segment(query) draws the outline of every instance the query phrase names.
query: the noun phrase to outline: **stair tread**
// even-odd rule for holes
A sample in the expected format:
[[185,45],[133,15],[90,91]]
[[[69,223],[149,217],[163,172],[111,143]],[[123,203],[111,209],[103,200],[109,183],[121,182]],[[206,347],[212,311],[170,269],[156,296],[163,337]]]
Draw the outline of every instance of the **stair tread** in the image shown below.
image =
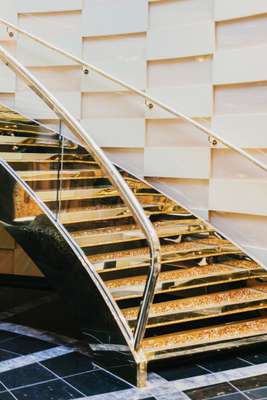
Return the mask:
[[[92,221],[96,221],[114,219],[122,218],[131,217],[132,215],[130,211],[126,206],[122,205],[98,205],[100,206],[85,207],[77,209],[70,209],[66,211],[63,209],[60,214],[59,218],[61,223],[66,224],[83,222]],[[158,205],[153,203],[151,204],[148,203],[144,204],[142,202],[146,215],[161,214],[166,214],[165,209]],[[180,215],[186,215],[187,212],[182,209],[178,211]],[[169,215],[173,215],[169,210]],[[175,211],[175,216],[177,213]]]
[[[50,163],[55,162],[59,163],[60,155],[57,153],[43,153],[31,152],[33,153],[27,152],[28,153],[22,152],[17,152],[0,152],[0,157],[4,159],[7,162],[18,162],[27,163],[32,162],[37,163],[41,163],[45,162]],[[82,158],[73,153],[64,154],[64,163],[77,163],[84,164],[97,165],[97,163],[91,160],[90,156],[84,154]],[[85,158],[88,157],[88,159]]]
[[[181,268],[177,270],[168,271],[160,273],[158,280],[160,282],[166,282],[170,281],[183,282],[189,281],[196,278],[208,276],[213,275],[220,275],[231,272],[236,271],[240,271],[244,268],[248,270],[259,269],[260,267],[253,261],[242,260],[238,260],[237,259],[238,263],[232,263],[232,261],[223,263],[211,264],[203,266],[187,267]],[[111,288],[132,287],[138,285],[144,285],[148,276],[145,275],[136,276],[116,279],[106,281],[105,283],[107,287]]]
[[[127,225],[123,225],[75,232],[73,236],[78,244],[82,247],[93,246],[103,244],[125,242],[134,240],[143,239],[144,235],[140,229],[136,224],[131,224]],[[153,224],[159,237],[176,236],[187,234],[206,232],[214,231],[208,224],[207,224],[197,219],[175,219],[171,220],[166,220],[154,222]]]
[[[149,316],[148,326],[154,323],[149,321],[154,317],[165,316],[169,316],[173,315],[174,321],[179,320],[179,313],[188,312],[199,312],[202,310],[218,308],[226,306],[248,303],[259,300],[267,300],[267,293],[253,288],[245,287],[243,288],[230,290],[197,296],[190,297],[157,303],[152,304]],[[130,307],[132,308],[123,309],[122,311],[125,317],[128,321],[132,321],[136,320],[139,311],[139,307]],[[215,310],[215,314],[220,313]],[[267,306],[267,301],[265,305]]]
[[[98,198],[119,196],[117,189],[110,184],[106,184],[106,185],[91,187],[90,188],[86,187],[84,188],[82,187],[70,189],[62,189],[60,196],[61,200],[68,200]],[[55,200],[57,189],[53,189],[45,190],[40,190],[36,191],[36,195],[43,201],[47,202]],[[132,181],[126,181],[133,190],[140,190],[147,187],[144,185],[136,185],[136,183]]]
[[[61,170],[59,174],[61,180],[72,179],[83,179],[103,177],[103,172],[98,168],[95,167],[90,169],[74,170]],[[39,181],[54,180],[58,179],[58,172],[55,168],[55,170],[45,170],[23,171],[16,171],[19,176],[24,180],[28,182],[29,181]]]
[[[43,136],[35,137],[29,137],[4,135],[0,135],[0,145],[22,146],[37,147],[39,146],[56,147],[58,148],[60,145],[60,143],[58,139],[49,137],[41,137]],[[68,141],[64,141],[64,148],[70,148],[75,149],[77,146]]]
[[267,334],[267,318],[258,318],[240,322],[236,322],[190,330],[146,338],[143,340],[142,347],[146,353],[152,352],[152,358],[157,358],[156,353],[165,352],[169,350],[174,351],[178,348],[183,348],[215,343],[259,335]]
[[[85,188],[65,189],[61,190],[60,196],[61,200],[79,200],[84,199],[108,197],[117,195],[119,193],[111,186],[102,186],[104,187],[92,188]],[[55,201],[57,193],[56,189],[52,190],[44,190],[36,191],[36,195],[43,201],[47,202],[51,201]]]
[[57,138],[58,134],[55,132],[51,130],[47,129],[43,126],[35,124],[27,123],[22,123],[10,122],[0,120],[0,131],[3,132],[10,132],[15,135],[26,134],[30,133],[35,135],[39,137],[41,136],[48,137],[52,137]]
[[[165,262],[177,259],[177,255],[191,253],[193,252],[198,257],[202,255],[202,252],[207,251],[224,253],[225,252],[231,252],[237,253],[242,252],[228,241],[214,237],[213,238],[201,239],[186,242],[171,244],[162,245],[161,248],[162,262],[166,261]],[[141,248],[118,251],[93,255],[91,255],[87,258],[94,264],[95,263],[110,261],[130,261],[143,262],[148,260],[149,256],[149,247],[143,247]]]

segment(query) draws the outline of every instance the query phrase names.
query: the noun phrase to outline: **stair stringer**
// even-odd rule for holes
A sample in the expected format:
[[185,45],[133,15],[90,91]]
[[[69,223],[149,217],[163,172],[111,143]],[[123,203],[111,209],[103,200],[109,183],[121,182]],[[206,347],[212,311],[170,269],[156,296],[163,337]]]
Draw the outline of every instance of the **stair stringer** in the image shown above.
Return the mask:
[[[55,218],[53,214],[31,189],[4,160],[0,160],[0,186],[6,190],[0,191],[0,223],[19,244],[34,262],[48,280],[52,287],[56,289],[66,302],[71,314],[78,322],[91,352],[97,363],[137,386],[144,386],[146,382],[146,361],[142,351],[135,351],[133,335],[118,306],[109,294],[107,290],[80,248],[76,244],[65,229]],[[33,200],[40,212],[33,220],[24,218],[24,222],[14,222],[14,212],[16,205],[15,187],[23,189],[25,199],[29,198]]]

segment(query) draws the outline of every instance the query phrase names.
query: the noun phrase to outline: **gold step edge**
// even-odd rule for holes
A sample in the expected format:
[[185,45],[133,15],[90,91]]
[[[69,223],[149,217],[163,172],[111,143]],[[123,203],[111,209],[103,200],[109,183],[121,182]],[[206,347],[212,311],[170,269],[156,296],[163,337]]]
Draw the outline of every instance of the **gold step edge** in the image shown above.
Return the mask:
[[[230,274],[229,276],[230,278],[222,280],[206,282],[185,286],[171,287],[167,289],[156,290],[155,295],[175,292],[191,290],[192,289],[207,287],[220,285],[221,284],[225,284],[233,282],[246,281],[253,280],[256,278],[266,278],[266,275],[261,276],[259,275],[255,276],[251,275],[236,277],[232,278]],[[143,290],[140,294],[124,295],[116,296],[116,293],[112,295],[115,301],[117,301],[135,299],[139,298],[143,296]]]
[[237,348],[265,342],[267,342],[267,333],[259,333],[257,334],[251,334],[242,338],[235,338],[226,340],[221,342],[217,342],[209,344],[204,344],[200,346],[188,346],[185,348],[175,348],[167,350],[161,350],[153,352],[145,352],[145,356],[148,363],[154,360],[161,360],[174,358],[191,356],[194,354],[200,354],[209,352],[220,351],[224,349],[228,350],[235,348]]
[[[152,304],[150,310],[149,319],[160,317],[167,317],[176,314],[190,312],[198,312],[203,310],[208,310],[217,307],[221,308],[236,305],[243,304],[247,302],[267,300],[267,293],[261,292],[256,290],[251,287],[244,287],[246,288],[233,289],[207,294],[187,297],[180,299],[170,300]],[[121,310],[127,321],[135,321],[138,315],[139,307],[131,307]],[[214,302],[210,304],[210,300]],[[195,304],[195,309],[193,304]],[[184,306],[184,308],[180,308]]]
[[[182,347],[195,346],[210,343],[214,343],[241,337],[252,336],[256,334],[267,334],[267,317],[261,317],[259,318],[246,320],[241,322],[233,322],[225,324],[216,325],[212,325],[204,328],[192,329],[172,334],[166,334],[159,336],[147,338],[143,339],[142,347],[145,352],[156,352],[158,348],[160,351],[173,350],[174,346],[182,348]],[[204,338],[194,340],[194,336],[200,334],[204,334]],[[216,337],[212,342],[212,335]],[[190,334],[193,339],[189,340]],[[242,331],[246,334],[242,336]],[[250,332],[248,335],[248,328]],[[223,334],[225,330],[225,337]],[[205,335],[206,331],[208,335]],[[233,336],[234,333],[237,336]],[[187,338],[187,344],[185,343]]]
[[[145,239],[145,237],[140,230],[136,229],[130,230],[118,231],[97,234],[93,235],[72,235],[73,239],[78,243],[80,247],[92,247],[110,244],[123,243],[127,242],[140,240]],[[168,232],[165,227],[161,229],[160,227],[155,229],[157,233],[158,237],[162,238],[166,237],[181,236],[204,233],[210,233],[215,231],[211,228],[201,228],[194,230],[185,229],[180,231],[171,230],[171,225]],[[125,235],[125,237],[122,236]]]
[[[174,316],[173,320],[164,321],[156,323],[149,323],[146,325],[146,329],[151,329],[174,325],[178,325],[184,323],[199,321],[211,320],[215,318],[227,316],[247,313],[252,311],[263,310],[267,310],[267,298],[263,303],[256,301],[251,302],[251,304],[246,307],[237,308],[232,310],[223,311],[219,313],[212,313],[207,315],[201,314],[195,316],[189,317],[185,317],[177,319]],[[132,329],[136,325],[130,320],[129,324]]]
[[[176,259],[175,258],[171,260],[163,260],[162,259],[161,264],[167,264],[171,262],[175,262],[186,261],[205,258],[210,257],[222,255],[233,255],[242,254],[242,253],[241,249],[237,251],[228,251],[213,253],[208,253],[200,255],[190,256],[185,257]],[[103,266],[99,267],[93,263],[92,263],[95,267],[96,272],[100,273],[100,274],[108,272],[113,272],[131,269],[139,268],[144,267],[148,267],[149,265],[149,259],[146,263],[130,265],[128,266],[112,267],[114,268],[107,268]],[[90,263],[90,259],[88,257],[89,261]]]
[[[267,273],[264,269],[257,265],[256,266],[253,260],[251,263],[251,267],[249,270],[248,268],[244,269],[241,265],[232,266],[228,264],[228,260],[224,262],[220,262],[208,264],[204,266],[196,265],[193,266],[181,265],[172,270],[166,271],[161,271],[159,277],[158,282],[165,283],[172,281],[180,281],[181,283],[185,281],[199,278],[203,278],[211,276],[225,275],[227,273],[231,274],[238,272],[246,272],[250,273],[254,271],[261,271],[266,274]],[[133,276],[135,277],[126,277],[108,280],[104,283],[110,288],[120,288],[139,285],[142,285],[146,282],[147,276],[143,274],[144,275]],[[178,275],[185,275],[180,277],[180,280]],[[242,260],[239,261],[242,263]]]

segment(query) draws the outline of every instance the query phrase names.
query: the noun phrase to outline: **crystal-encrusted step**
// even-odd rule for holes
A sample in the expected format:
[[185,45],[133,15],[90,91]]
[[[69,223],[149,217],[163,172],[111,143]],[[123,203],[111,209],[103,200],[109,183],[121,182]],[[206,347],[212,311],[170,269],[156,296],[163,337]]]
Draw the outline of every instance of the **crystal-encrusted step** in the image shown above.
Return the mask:
[[213,350],[217,350],[221,348],[228,348],[240,345],[245,345],[267,339],[267,318],[257,318],[240,322],[235,322],[214,326],[210,325],[206,327],[197,329],[190,330],[146,338],[144,339],[142,347],[146,354],[149,360],[174,357],[191,354],[197,352]]
[[[109,185],[100,186],[91,188],[86,188],[64,189],[61,190],[60,195],[61,200],[81,200],[98,198],[115,197],[119,196],[118,192],[113,186],[109,184]],[[36,192],[37,195],[42,201],[47,202],[55,201],[55,196],[56,190],[41,190]],[[130,182],[130,185],[133,190],[142,190],[142,188],[136,188],[134,184],[132,188],[131,183],[133,182]],[[143,192],[140,194],[144,196]],[[135,194],[138,195],[138,193]]]
[[[267,272],[258,266],[255,262],[248,260],[242,260],[230,260],[224,263],[210,264],[211,265],[189,267],[184,265],[179,265],[180,269],[173,270],[160,273],[156,287],[156,293],[170,292],[201,287],[208,287],[215,284],[230,283],[235,281],[248,280],[256,278],[267,278]],[[120,300],[142,296],[146,280],[146,276],[144,275],[108,280],[105,283],[116,300]]]
[[[207,295],[195,296],[152,304],[150,312],[147,327],[149,328],[164,325],[188,321],[215,317],[224,315],[250,311],[260,309],[267,308],[267,293],[253,288],[244,287],[243,288],[213,293]],[[131,323],[135,321],[138,315],[139,307],[131,307],[133,308],[124,309],[123,313],[126,319]]]
[[[162,245],[161,247],[162,263],[176,262],[180,261],[225,254],[239,254],[243,253],[228,241],[213,237],[211,238],[194,240],[186,242]],[[114,267],[113,262],[116,268],[127,268],[145,266],[149,264],[149,249],[145,247],[142,248],[118,251],[94,255],[90,255],[88,258],[95,266],[97,270],[108,268],[107,262],[112,262],[112,267]]]
[[[144,235],[135,224],[128,225],[114,226],[103,228],[86,231],[75,232],[73,236],[78,244],[82,247],[87,247],[115,243],[119,243],[144,239]],[[185,235],[196,233],[212,232],[213,228],[209,225],[197,219],[174,219],[172,220],[164,220],[156,222],[153,224],[159,237],[167,237]]]
[[22,171],[17,171],[18,175],[27,182],[56,180],[59,178],[62,180],[79,180],[88,179],[103,178],[103,172],[98,168],[90,168],[92,169],[76,170],[63,170],[59,172],[56,170]]
[[[63,206],[61,211],[59,215],[59,219],[62,224],[68,225],[76,223],[90,222],[101,221],[109,221],[107,220],[126,218],[132,217],[130,210],[124,205],[100,205],[89,207],[84,207],[76,209],[75,208],[71,208],[65,211]],[[153,215],[159,215],[166,214],[165,209],[161,205],[145,203],[143,205],[145,212],[148,216]],[[182,215],[183,211],[178,210]],[[173,211],[174,215],[176,215],[176,211]],[[172,215],[170,210],[170,215]]]
[[[28,153],[22,152],[4,152],[0,151],[0,157],[4,159],[4,160],[12,165],[15,163],[23,164],[24,163],[28,163],[26,164],[32,163],[36,164],[45,163],[49,164],[58,163],[61,158],[59,154],[55,152],[56,153],[50,153],[26,152]],[[92,165],[98,165],[89,157],[84,157],[86,156],[80,157],[73,153],[64,154],[64,156],[62,160],[64,163]],[[27,169],[32,169],[31,167]],[[19,168],[14,168],[17,169]]]

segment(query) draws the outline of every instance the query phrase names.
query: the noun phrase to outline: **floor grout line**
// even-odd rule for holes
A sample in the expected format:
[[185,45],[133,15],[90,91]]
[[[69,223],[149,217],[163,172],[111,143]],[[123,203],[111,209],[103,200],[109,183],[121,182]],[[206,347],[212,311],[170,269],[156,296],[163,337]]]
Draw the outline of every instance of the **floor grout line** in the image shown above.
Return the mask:
[[48,367],[44,366],[43,365],[38,363],[38,365],[42,366],[44,368],[55,375],[58,379],[62,380],[65,384],[77,391],[79,393],[84,397],[86,396],[83,392],[76,388],[70,383],[66,381],[65,380],[65,379],[61,377],[54,372],[49,369]]
[[247,363],[249,365],[257,365],[253,363],[248,361],[247,360],[243,358],[238,356],[239,357],[235,357],[238,359],[242,361]]
[[57,346],[50,349],[28,354],[29,355],[20,355],[11,359],[0,362],[0,373],[9,371],[26,366],[43,361],[56,357],[74,352],[72,349],[66,346]]
[[[249,400],[250,400],[252,399],[248,399],[250,398],[238,389],[240,388],[238,388],[231,383],[231,381],[228,381],[227,384],[229,384],[233,389],[234,387],[235,391],[239,393],[245,397]],[[205,368],[206,371],[213,375],[215,374],[215,373],[207,368]]]
[[[17,398],[10,392],[27,387],[35,386],[50,382],[59,381],[63,382],[82,396],[78,399],[103,400],[115,400],[125,398],[128,400],[141,400],[151,396],[158,400],[172,399],[183,400],[189,399],[184,391],[213,385],[226,382],[235,389],[235,393],[240,393],[248,400],[248,395],[235,386],[232,381],[239,379],[244,379],[253,376],[266,374],[267,367],[267,363],[254,364],[240,357],[235,357],[249,365],[217,372],[212,371],[200,364],[194,364],[203,370],[209,373],[205,375],[200,375],[193,377],[168,381],[159,374],[151,372],[151,376],[157,378],[149,384],[148,379],[148,387],[139,389],[113,373],[98,365],[92,362],[96,369],[92,369],[69,375],[60,376],[52,370],[41,363],[43,361],[66,354],[74,352],[76,340],[50,333],[10,323],[0,323],[0,327],[5,331],[39,339],[55,344],[59,339],[62,344],[63,338],[67,340],[67,344],[53,347],[42,351],[25,355],[21,355],[2,349],[2,351],[19,356],[11,359],[0,362],[0,374],[1,372],[1,367],[4,368],[2,372],[9,371],[35,363],[39,365],[51,373],[53,377],[50,379],[32,384],[9,389],[2,383],[7,392],[15,399]],[[125,382],[130,388],[96,395],[87,396],[80,390],[65,380],[74,376],[100,371],[101,370],[114,378],[119,382]],[[16,339],[16,337],[5,339],[2,343]],[[59,350],[59,353],[55,354],[55,350]],[[21,365],[16,363],[21,360]],[[88,355],[88,363],[91,359]],[[221,396],[217,396],[219,400]]]

